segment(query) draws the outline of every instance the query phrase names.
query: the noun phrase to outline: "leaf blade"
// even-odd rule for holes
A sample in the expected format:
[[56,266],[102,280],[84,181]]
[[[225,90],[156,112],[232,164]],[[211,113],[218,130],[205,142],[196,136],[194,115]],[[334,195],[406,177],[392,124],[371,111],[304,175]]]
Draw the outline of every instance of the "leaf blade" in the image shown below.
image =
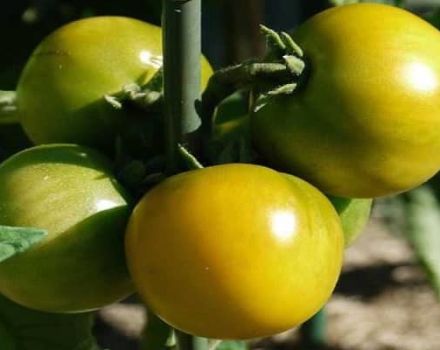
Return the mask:
[[47,230],[37,228],[4,226],[0,226],[0,263],[13,256],[17,254],[22,253],[30,248],[34,245],[38,243],[47,236],[48,233]]
[[413,246],[415,253],[427,272],[430,281],[440,299],[440,207],[440,203],[436,197],[432,188],[428,186],[423,186],[406,194],[407,201],[406,208],[407,226],[405,232],[407,237]]

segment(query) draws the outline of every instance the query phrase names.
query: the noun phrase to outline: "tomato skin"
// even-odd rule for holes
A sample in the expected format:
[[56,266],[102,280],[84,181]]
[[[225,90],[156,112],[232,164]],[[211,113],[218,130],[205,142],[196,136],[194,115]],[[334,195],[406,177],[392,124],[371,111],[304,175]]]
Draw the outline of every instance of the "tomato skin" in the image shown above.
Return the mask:
[[[132,18],[107,16],[109,17],[93,17],[72,22],[60,28],[44,39],[35,50],[28,61],[21,75],[17,90],[18,105],[20,120],[26,132],[35,144],[52,143],[74,143],[86,145],[104,150],[112,149],[116,132],[127,123],[127,112],[116,110],[103,100],[105,95],[120,92],[124,86],[134,83],[143,84],[148,82],[162,65],[162,54],[161,31],[159,27]],[[212,70],[208,62],[202,58],[202,85],[205,86]]]
[[77,312],[95,309],[120,299],[132,293],[133,288],[126,268],[123,247],[123,237],[125,226],[131,211],[130,204],[125,192],[112,177],[108,160],[89,148],[73,145],[55,145],[33,147],[21,152],[10,158],[0,165],[0,224],[10,226],[35,227],[48,230],[48,236],[40,243],[0,264],[0,292],[10,299],[29,308],[49,312]]
[[439,31],[423,20],[404,10],[385,5],[364,3],[343,6],[327,10],[310,19],[292,35],[304,50],[310,73],[300,91],[295,95],[267,99],[252,116],[251,126],[256,147],[276,167],[305,179],[327,193],[344,197],[377,197],[401,192],[419,185],[434,175],[440,169],[440,60],[440,38]]
[[340,221],[335,210],[327,199],[313,187],[298,178],[276,172],[268,168],[246,164],[226,164],[180,174],[167,179],[145,195],[133,212],[126,232],[126,253],[129,269],[139,293],[157,315],[173,326],[188,333],[211,338],[245,339],[270,335],[298,325],[319,310],[330,296],[340,272],[343,247],[343,236]]

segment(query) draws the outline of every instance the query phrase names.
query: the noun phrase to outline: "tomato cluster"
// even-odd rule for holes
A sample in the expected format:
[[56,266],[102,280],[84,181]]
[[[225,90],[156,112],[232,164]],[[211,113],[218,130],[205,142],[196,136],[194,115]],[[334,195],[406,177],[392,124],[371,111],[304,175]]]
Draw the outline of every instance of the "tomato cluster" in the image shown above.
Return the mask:
[[[96,17],[73,22],[50,34],[34,51],[22,73],[17,90],[17,105],[21,125],[36,146],[22,151],[0,164],[0,226],[38,227],[49,231],[46,239],[0,264],[0,293],[23,306],[50,312],[79,312],[96,309],[137,291],[156,314],[169,324],[188,333],[215,338],[252,338],[273,334],[301,324],[319,310],[331,295],[340,273],[343,250],[365,227],[374,197],[406,191],[431,177],[440,167],[440,64],[436,59],[440,52],[439,31],[407,12],[385,5],[360,4],[325,10],[291,33],[305,54],[298,54],[306,66],[295,91],[280,89],[275,81],[270,90],[252,86],[242,109],[236,113],[222,101],[214,116],[204,116],[204,144],[212,153],[201,151],[210,166],[177,174],[158,183],[146,181],[163,168],[163,131],[161,109],[142,109],[126,96],[142,96],[161,86],[161,29],[134,19],[119,17]],[[252,151],[253,164],[234,163],[223,154],[238,141]],[[213,72],[207,61],[202,57],[202,88],[206,87]],[[124,171],[142,180],[133,182],[137,191],[124,189]]]

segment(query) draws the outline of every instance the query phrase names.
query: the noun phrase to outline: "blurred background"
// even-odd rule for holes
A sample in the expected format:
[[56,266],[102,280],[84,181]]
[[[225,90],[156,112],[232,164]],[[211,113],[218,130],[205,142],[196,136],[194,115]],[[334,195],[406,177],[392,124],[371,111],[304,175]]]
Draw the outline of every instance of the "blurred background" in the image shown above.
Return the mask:
[[[440,281],[440,212],[438,179],[434,178],[429,184],[407,195],[376,201],[371,220],[365,232],[347,252],[343,274],[332,299],[328,304],[318,332],[317,348],[339,350],[440,350],[440,305],[438,301]],[[2,0],[0,15],[0,28],[2,35],[0,54],[0,90],[13,90],[25,61],[42,38],[60,25],[79,18],[98,15],[120,15],[133,17],[160,24],[161,0],[77,0],[73,1],[63,0]],[[307,18],[332,5],[326,0],[203,0],[203,51],[216,68],[239,62],[246,58],[262,54],[265,47],[258,28],[259,22],[277,30],[290,30]],[[147,318],[143,308],[134,297],[122,303],[101,310],[94,330],[101,345],[112,350],[125,350],[138,349],[139,338]],[[253,342],[247,346],[257,349],[298,349],[309,350],[313,347],[300,344],[300,331],[293,330],[272,338]],[[440,26],[440,0],[377,1],[402,6]],[[19,148],[27,142],[16,124],[0,127],[0,159]],[[233,350],[243,349],[243,343],[226,345]],[[356,2],[348,0],[334,0],[333,3]]]

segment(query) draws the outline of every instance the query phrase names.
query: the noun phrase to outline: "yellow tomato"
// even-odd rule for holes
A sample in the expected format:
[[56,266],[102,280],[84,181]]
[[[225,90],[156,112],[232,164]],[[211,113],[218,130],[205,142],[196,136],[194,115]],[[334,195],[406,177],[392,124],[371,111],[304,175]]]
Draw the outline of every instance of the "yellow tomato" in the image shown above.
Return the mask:
[[276,167],[305,179],[326,193],[343,197],[374,197],[388,195],[404,191],[419,185],[434,175],[440,169],[440,59],[440,32],[433,26],[407,11],[390,6],[366,3],[343,6],[327,10],[310,19],[293,33],[293,37],[304,50],[308,71],[298,92],[290,96],[275,96],[262,101],[251,120],[254,142],[260,152]]
[[303,180],[256,165],[228,164],[183,173],[169,178],[146,194],[132,213],[126,235],[126,253],[129,269],[138,291],[155,313],[171,325],[188,333],[211,338],[241,339],[266,336],[291,328],[303,322],[320,309],[330,296],[340,272],[344,240],[340,221],[334,208],[324,195]]

